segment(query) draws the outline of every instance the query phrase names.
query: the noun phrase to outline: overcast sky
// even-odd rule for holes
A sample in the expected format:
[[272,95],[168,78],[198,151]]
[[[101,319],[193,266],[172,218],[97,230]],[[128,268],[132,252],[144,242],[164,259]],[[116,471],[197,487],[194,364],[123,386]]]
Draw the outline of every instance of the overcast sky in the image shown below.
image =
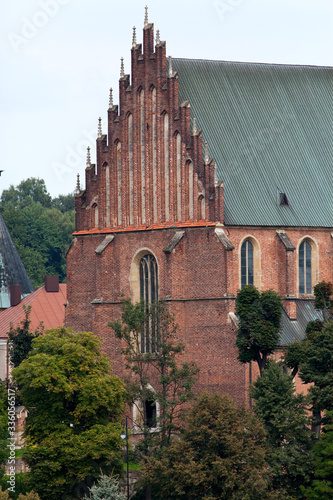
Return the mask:
[[[43,178],[52,197],[73,192],[76,184],[76,174],[80,173],[83,188],[86,151],[87,146],[92,147],[92,162],[95,162],[95,145],[98,117],[102,117],[103,130],[105,134],[109,87],[114,87],[114,104],[118,103],[118,88],[120,57],[124,57],[125,73],[130,73],[130,54],[133,25],[137,27],[137,42],[141,44],[145,1],[136,0],[2,0],[0,26],[1,92],[0,135],[0,169],[4,170],[0,180],[0,191],[29,177]],[[333,66],[333,0],[151,0],[148,4],[149,22],[153,22],[167,44],[167,55],[178,57],[310,65]]]

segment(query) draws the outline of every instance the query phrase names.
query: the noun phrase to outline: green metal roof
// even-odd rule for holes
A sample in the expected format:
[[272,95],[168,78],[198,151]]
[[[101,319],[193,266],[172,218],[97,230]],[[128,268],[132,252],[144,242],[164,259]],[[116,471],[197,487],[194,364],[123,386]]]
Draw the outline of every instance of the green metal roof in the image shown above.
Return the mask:
[[281,329],[280,346],[285,346],[296,341],[301,342],[305,337],[305,331],[307,324],[311,321],[318,320],[323,321],[323,316],[321,311],[315,309],[314,305],[314,301],[304,300],[298,300],[296,303],[296,310],[297,320],[290,320],[284,309],[282,316]]
[[[218,176],[224,183],[225,205],[225,224],[234,225],[333,227],[333,221],[333,75],[333,68],[325,67],[281,65],[200,60],[172,59],[172,68],[178,72],[180,101],[189,100],[191,107],[191,117],[196,119],[198,128],[202,129],[204,141],[208,142],[209,155],[217,164]],[[280,204],[283,192],[289,204]]]

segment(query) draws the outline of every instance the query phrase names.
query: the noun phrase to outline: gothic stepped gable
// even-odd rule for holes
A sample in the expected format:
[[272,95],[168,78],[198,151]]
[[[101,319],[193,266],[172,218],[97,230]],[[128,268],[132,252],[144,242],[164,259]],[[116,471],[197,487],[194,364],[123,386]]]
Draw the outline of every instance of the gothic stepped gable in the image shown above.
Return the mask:
[[1,215],[0,216],[0,287],[1,285],[0,294],[0,308],[5,308],[10,306],[10,296],[9,289],[11,285],[21,285],[22,295],[24,296],[32,293],[34,289],[29,278],[7,228]]
[[[114,372],[123,377],[126,373],[121,341],[115,337],[107,322],[121,317],[121,306],[125,296],[135,302],[143,298],[149,302],[161,298],[165,299],[179,326],[179,337],[186,347],[184,358],[197,363],[200,369],[196,390],[210,389],[226,392],[241,404],[249,402],[249,385],[256,375],[254,365],[242,364],[237,360],[235,303],[238,290],[251,283],[261,290],[274,289],[282,298],[284,308],[280,342],[281,346],[303,338],[306,322],[320,317],[314,307],[313,287],[320,281],[333,281],[332,96],[332,69],[279,65],[179,59],[166,59],[166,43],[154,38],[153,25],[146,20],[143,32],[143,47],[133,38],[131,57],[131,76],[125,74],[122,62],[119,84],[119,106],[114,106],[111,92],[106,136],[99,121],[96,165],[92,163],[88,149],[85,188],[82,192],[78,181],[76,201],[76,232],[67,256],[67,291],[66,324],[77,330],[93,331],[100,337],[103,349],[111,359]],[[142,352],[154,352],[155,334],[152,329],[144,332],[140,347]]]
[[87,159],[85,191],[76,197],[76,230],[90,230],[94,228],[120,228],[146,226],[168,222],[209,220],[214,221],[223,221],[223,187],[221,183],[216,183],[214,162],[208,158],[203,162],[202,131],[191,131],[190,103],[186,101],[179,104],[178,87],[178,76],[167,63],[165,42],[158,42],[155,46],[153,24],[148,24],[143,31],[143,46],[134,42],[131,53],[131,76],[123,73],[123,65],[119,82],[119,106],[115,106],[110,98],[107,135],[103,134],[100,123],[97,144],[97,166],[90,163],[90,153]]

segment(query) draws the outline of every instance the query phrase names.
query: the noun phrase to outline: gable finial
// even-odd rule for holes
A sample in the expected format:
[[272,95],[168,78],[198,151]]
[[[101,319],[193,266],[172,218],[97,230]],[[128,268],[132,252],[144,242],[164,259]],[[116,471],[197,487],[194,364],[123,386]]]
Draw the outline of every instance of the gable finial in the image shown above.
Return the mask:
[[196,119],[194,116],[193,120],[192,133],[195,134],[197,133],[197,128]]
[[206,140],[204,144],[205,151],[204,156],[205,164],[208,164],[209,160],[208,149],[208,144]]
[[132,44],[132,48],[135,48],[137,44],[136,39],[136,28],[137,27],[133,26]]
[[157,29],[156,34],[156,44],[157,46],[160,42],[160,31],[161,30]]
[[121,63],[120,74],[120,78],[123,78],[124,76],[124,59],[125,58],[121,57]]
[[113,90],[114,89],[110,88],[109,101],[109,107],[110,109],[113,105]]
[[88,145],[87,150],[86,166],[86,167],[90,167],[91,165],[90,147]]
[[91,165],[90,149],[89,145],[87,148],[87,149],[86,167],[90,167]]
[[168,72],[168,76],[170,77],[174,76],[173,75],[172,63],[171,56],[169,56],[168,61],[169,61]]
[[99,117],[98,122],[98,138],[101,138],[102,136],[102,126],[101,121],[102,121],[101,117]]
[[80,175],[78,172],[77,176],[76,189],[76,194],[77,196],[80,192]]
[[148,7],[146,4],[145,9],[145,13],[144,26],[145,28],[148,27]]

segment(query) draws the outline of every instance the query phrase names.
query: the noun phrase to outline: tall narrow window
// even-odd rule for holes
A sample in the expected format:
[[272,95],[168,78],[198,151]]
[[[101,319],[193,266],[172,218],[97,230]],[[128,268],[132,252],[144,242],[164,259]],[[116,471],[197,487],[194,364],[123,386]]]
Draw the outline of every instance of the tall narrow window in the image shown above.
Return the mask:
[[312,294],[312,265],[311,246],[308,241],[303,241],[299,248],[299,294]]
[[169,120],[168,115],[169,114],[165,113],[164,118],[164,158],[165,180],[165,218],[167,222],[169,219]]
[[133,174],[133,119],[131,113],[128,117],[128,144],[129,166],[129,197],[130,219],[130,225],[134,225],[134,197]]
[[[158,284],[157,265],[156,260],[152,254],[146,254],[141,258],[140,265],[140,297],[143,298],[146,306],[146,312],[149,313],[150,305],[158,300]],[[157,348],[156,341],[157,343],[157,326],[155,321],[150,317],[142,334],[141,341],[141,351],[145,353],[152,352],[156,352]]]
[[176,154],[177,182],[177,218],[180,222],[182,218],[181,213],[181,137],[179,133],[176,136]]
[[140,138],[141,160],[141,203],[142,223],[146,222],[146,183],[145,160],[145,119],[144,96],[144,92],[142,89],[139,95],[140,111]]
[[119,141],[116,146],[117,167],[117,176],[118,196],[118,225],[122,225],[122,194],[121,185],[122,181],[121,168],[121,142]]
[[152,153],[153,175],[153,216],[155,223],[157,220],[157,162],[157,138],[156,115],[156,90],[154,87],[151,92],[152,116]]
[[241,289],[246,285],[254,285],[254,262],[253,247],[252,243],[248,239],[242,244],[241,251]]
[[193,164],[194,163],[190,162],[188,168],[189,166],[189,219],[193,219],[194,218],[193,201]]

